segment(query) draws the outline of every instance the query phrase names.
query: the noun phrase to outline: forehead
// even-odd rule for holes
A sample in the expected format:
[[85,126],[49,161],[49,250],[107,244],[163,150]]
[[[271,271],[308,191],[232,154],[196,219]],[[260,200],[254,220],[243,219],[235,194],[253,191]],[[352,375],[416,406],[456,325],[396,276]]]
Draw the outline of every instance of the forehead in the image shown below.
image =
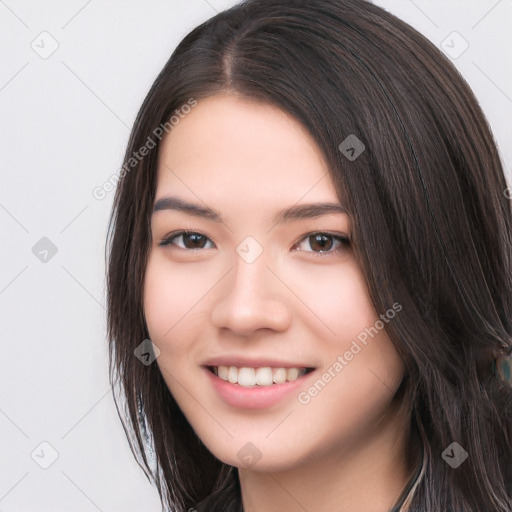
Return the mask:
[[226,194],[235,194],[239,197],[256,197],[262,202],[272,197],[296,203],[304,196],[309,200],[336,200],[336,194],[326,163],[320,149],[304,127],[290,115],[272,105],[230,95],[223,94],[201,99],[189,113],[183,116],[164,139],[159,149],[158,190],[178,190],[190,194],[190,188],[196,193],[222,197]]

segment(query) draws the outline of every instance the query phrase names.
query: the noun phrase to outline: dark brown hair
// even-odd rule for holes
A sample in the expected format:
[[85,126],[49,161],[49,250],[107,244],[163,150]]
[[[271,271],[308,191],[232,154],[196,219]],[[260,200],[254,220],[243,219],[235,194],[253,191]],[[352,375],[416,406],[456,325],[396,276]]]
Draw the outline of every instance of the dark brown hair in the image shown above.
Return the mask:
[[[303,124],[319,146],[327,162],[338,196],[350,213],[355,253],[364,274],[376,312],[383,313],[397,301],[404,309],[385,328],[406,366],[402,405],[426,455],[425,470],[415,490],[409,510],[425,512],[512,512],[512,388],[504,384],[493,372],[493,357],[512,352],[512,202],[505,197],[506,181],[491,130],[470,88],[448,59],[422,35],[388,12],[363,0],[247,0],[215,16],[190,32],[180,43],[153,84],[137,116],[126,151],[125,164],[183,104],[225,91],[277,106]],[[164,509],[184,512],[206,498],[207,511],[242,511],[237,469],[220,462],[206,449],[185,418],[168,389],[156,363],[146,366],[134,356],[134,350],[148,335],[142,303],[145,268],[151,244],[150,218],[156,190],[157,147],[123,176],[118,185],[109,226],[108,297],[108,331],[111,379],[120,396],[114,398],[134,456],[159,491]],[[461,445],[470,457],[455,470],[440,455],[453,441]],[[350,162],[338,147],[352,133],[366,146],[359,158]]]

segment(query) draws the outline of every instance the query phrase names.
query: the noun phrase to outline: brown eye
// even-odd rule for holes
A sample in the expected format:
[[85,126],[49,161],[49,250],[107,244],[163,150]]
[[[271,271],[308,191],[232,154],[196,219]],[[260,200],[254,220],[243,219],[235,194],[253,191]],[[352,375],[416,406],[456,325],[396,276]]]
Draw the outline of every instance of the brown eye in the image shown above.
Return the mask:
[[309,240],[310,246],[314,249],[312,250],[326,251],[330,250],[334,244],[333,237],[323,234],[309,235]]
[[[163,240],[158,244],[161,246],[165,246],[174,245],[181,249],[188,250],[199,249],[210,248],[205,246],[206,243],[212,241],[207,237],[201,233],[190,231],[180,231]],[[181,244],[177,244],[174,240],[181,240]]]
[[346,237],[332,234],[319,232],[320,233],[313,233],[306,235],[298,245],[297,248],[305,244],[309,245],[312,250],[300,249],[306,252],[312,252],[322,256],[339,252],[349,247],[351,241]]

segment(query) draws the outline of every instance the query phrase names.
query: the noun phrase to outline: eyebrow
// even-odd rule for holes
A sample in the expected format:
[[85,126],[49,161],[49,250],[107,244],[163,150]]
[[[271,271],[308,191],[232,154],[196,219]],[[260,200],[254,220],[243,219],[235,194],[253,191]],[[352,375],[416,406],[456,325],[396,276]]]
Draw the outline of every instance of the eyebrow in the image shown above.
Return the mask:
[[[280,211],[275,214],[273,221],[275,224],[279,224],[299,220],[316,218],[330,214],[347,214],[347,210],[339,203],[310,203],[308,204],[295,205]],[[187,202],[175,196],[163,197],[156,201],[153,209],[153,213],[164,210],[173,210],[185,212],[191,215],[208,219],[215,222],[224,223],[222,216],[214,210],[208,207]]]

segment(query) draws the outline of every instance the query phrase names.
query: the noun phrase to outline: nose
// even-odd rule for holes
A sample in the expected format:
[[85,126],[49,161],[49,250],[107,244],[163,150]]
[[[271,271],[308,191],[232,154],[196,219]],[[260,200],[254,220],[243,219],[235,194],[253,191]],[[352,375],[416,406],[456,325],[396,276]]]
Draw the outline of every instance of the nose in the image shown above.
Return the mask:
[[251,337],[260,329],[269,329],[275,331],[285,331],[290,326],[292,317],[290,307],[287,302],[286,289],[280,281],[267,266],[267,261],[262,255],[252,263],[248,263],[236,255],[233,269],[226,277],[219,288],[212,311],[212,322],[218,329],[225,328],[240,336]]

